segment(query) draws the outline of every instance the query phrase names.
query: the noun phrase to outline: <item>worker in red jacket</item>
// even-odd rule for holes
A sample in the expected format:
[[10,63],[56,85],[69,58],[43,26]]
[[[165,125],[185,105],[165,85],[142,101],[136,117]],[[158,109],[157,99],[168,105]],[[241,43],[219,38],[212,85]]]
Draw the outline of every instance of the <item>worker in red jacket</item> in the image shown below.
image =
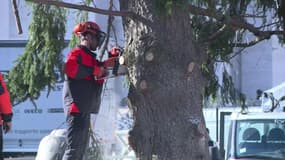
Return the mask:
[[2,160],[4,159],[3,152],[3,130],[5,134],[6,133],[10,131],[12,126],[11,119],[12,121],[12,107],[10,99],[10,95],[8,91],[2,75],[0,71],[0,129],[0,160]]
[[114,66],[115,60],[114,58],[108,59],[102,62],[96,59],[96,55],[95,50],[100,47],[104,40],[106,35],[99,27],[96,23],[88,21],[87,22],[83,22],[75,26],[73,32],[80,40],[80,45],[72,50],[70,52],[65,63],[65,69],[66,79],[64,83],[63,92],[65,111],[67,114],[67,146],[62,160],[81,160],[85,152],[85,150],[88,144],[89,135],[88,135],[90,124],[90,113],[98,114],[100,104],[102,87],[104,82],[102,77],[106,76],[107,72],[106,68]]

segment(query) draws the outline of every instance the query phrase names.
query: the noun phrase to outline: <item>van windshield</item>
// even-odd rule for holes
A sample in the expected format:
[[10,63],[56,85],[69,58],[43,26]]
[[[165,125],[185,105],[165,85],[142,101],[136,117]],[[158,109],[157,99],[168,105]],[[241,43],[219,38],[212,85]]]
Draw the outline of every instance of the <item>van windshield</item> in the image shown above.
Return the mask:
[[254,119],[252,120],[239,120],[236,124],[237,130],[235,142],[235,151],[238,158],[254,158],[259,159],[257,158],[264,159],[280,159],[285,160],[285,119]]

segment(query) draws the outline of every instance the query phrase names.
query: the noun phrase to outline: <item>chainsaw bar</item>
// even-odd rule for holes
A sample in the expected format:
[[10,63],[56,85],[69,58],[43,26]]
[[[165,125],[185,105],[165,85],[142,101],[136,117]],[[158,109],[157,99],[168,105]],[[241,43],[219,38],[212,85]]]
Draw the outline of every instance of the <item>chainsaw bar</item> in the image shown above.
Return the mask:
[[123,76],[127,74],[128,72],[127,67],[122,65],[121,64],[118,68],[116,75],[115,73],[114,75],[112,71],[108,72],[113,74],[110,74],[106,76],[98,78],[94,77],[96,81],[97,80],[100,80],[114,78],[121,76]]

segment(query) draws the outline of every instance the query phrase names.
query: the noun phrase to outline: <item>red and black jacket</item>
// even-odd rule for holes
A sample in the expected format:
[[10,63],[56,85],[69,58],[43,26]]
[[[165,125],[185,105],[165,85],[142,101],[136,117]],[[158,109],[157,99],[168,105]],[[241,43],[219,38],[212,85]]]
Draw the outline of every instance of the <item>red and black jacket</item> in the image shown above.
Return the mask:
[[94,74],[98,71],[100,66],[103,66],[103,62],[101,62],[96,59],[96,55],[84,46],[79,46],[72,50],[69,54],[66,61],[65,66],[66,81],[64,83],[63,95],[65,108],[70,112],[91,113],[98,113],[100,105],[102,87],[105,80],[94,80]]
[[12,107],[10,99],[10,95],[7,89],[5,82],[4,82],[2,74],[0,72],[0,115],[1,113],[0,118],[0,124],[2,124],[2,120],[6,122],[10,122],[12,119]]

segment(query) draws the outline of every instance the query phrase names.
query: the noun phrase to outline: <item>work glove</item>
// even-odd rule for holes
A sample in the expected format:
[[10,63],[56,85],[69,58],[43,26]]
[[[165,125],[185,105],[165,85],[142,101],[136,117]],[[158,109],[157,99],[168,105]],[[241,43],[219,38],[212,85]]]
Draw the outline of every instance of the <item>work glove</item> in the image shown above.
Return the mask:
[[109,58],[117,57],[116,58],[118,59],[118,63],[121,65],[125,65],[125,59],[123,55],[123,49],[120,47],[113,47],[108,53]]
[[111,49],[108,53],[108,58],[117,57],[121,56],[123,52],[123,51],[124,50],[119,47],[115,47],[111,48]]
[[117,65],[119,64],[116,64],[120,62],[118,60],[121,55],[122,55],[123,51],[120,47],[113,47],[108,53],[108,59],[103,62],[104,63],[104,67],[109,68],[114,68],[118,67]]

